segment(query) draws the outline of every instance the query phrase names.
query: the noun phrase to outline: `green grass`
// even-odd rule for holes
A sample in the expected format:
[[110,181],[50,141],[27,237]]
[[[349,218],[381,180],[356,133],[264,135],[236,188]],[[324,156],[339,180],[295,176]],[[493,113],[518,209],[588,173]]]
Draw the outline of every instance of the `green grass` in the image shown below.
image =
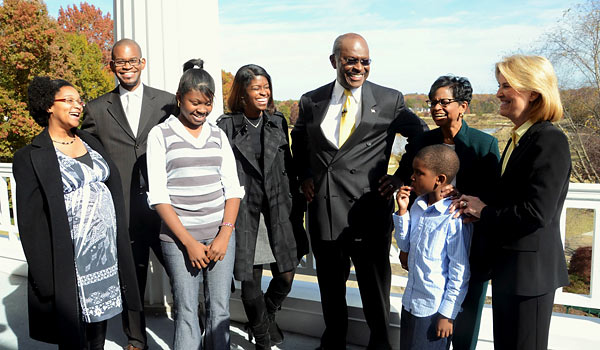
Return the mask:
[[571,238],[578,235],[592,231],[593,231],[594,227],[594,209],[567,208],[566,229],[566,238]]

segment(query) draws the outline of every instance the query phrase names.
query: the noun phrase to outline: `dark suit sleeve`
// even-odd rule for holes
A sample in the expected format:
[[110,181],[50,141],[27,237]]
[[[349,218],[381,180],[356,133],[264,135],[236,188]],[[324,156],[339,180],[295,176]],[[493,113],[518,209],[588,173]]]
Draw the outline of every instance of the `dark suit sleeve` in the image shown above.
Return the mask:
[[521,155],[518,163],[511,163],[524,173],[520,178],[521,184],[515,184],[515,188],[524,189],[521,193],[514,194],[508,193],[500,193],[496,196],[512,196],[516,199],[511,202],[510,197],[503,201],[511,204],[499,207],[492,204],[484,208],[481,215],[481,222],[498,233],[496,237],[503,244],[508,244],[532,233],[549,224],[560,206],[562,206],[561,197],[569,180],[571,164],[569,144],[565,135],[558,129],[552,127],[540,132],[536,140],[532,140],[525,152],[527,153]]
[[406,148],[406,153],[402,158],[395,174],[398,177],[405,183],[410,183],[410,177],[412,173],[412,160],[415,154],[418,149],[415,149],[412,144],[417,137],[429,129],[426,123],[409,109],[405,106],[403,96],[400,92],[396,106],[396,117],[393,123],[393,126],[395,133],[399,133],[404,137],[406,137],[408,142]]
[[84,109],[84,116],[83,121],[81,127],[81,129],[91,134],[99,140],[97,127],[95,117],[95,113],[93,112],[93,108],[86,106]]
[[312,177],[312,174],[310,170],[309,151],[309,144],[306,121],[307,96],[302,96],[299,102],[299,115],[295,125],[291,133],[292,143],[291,148],[294,159],[294,171],[300,183],[307,179]]
[[54,294],[53,267],[51,245],[50,224],[45,200],[35,174],[29,154],[25,149],[15,154],[13,162],[13,172],[16,182],[16,197],[19,234],[29,268],[29,278],[34,290],[41,296],[50,296]]

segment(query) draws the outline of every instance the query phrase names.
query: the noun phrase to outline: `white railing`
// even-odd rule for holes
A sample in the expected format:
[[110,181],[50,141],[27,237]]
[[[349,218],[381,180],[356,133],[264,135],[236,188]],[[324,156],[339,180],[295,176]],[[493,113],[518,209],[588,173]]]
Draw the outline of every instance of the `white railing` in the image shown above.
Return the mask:
[[[585,184],[571,183],[561,218],[561,236],[565,243],[566,221],[566,211],[573,208],[594,210],[594,224],[592,236],[592,252],[590,293],[587,295],[575,294],[558,290],[556,296],[555,303],[559,304],[600,309],[600,259],[597,254],[600,250],[600,184]],[[0,259],[2,259],[3,270],[13,269],[7,272],[24,273],[25,259],[18,235],[16,212],[14,181],[11,164],[0,163]],[[147,292],[147,302],[154,304],[160,304],[170,300],[169,291],[168,280],[157,263],[158,268],[152,271]],[[303,275],[315,276],[313,255],[309,255],[302,262],[296,274]],[[406,286],[406,277],[394,275],[392,279],[392,286],[402,287]],[[397,247],[393,246],[390,256],[392,263],[398,263]],[[399,300],[394,300],[393,304],[399,304]]]
[[3,269],[20,274],[26,273],[25,264],[25,258],[18,235],[16,206],[15,185],[15,180],[12,173],[12,164],[8,163],[0,163],[0,258],[2,261]]
[[556,292],[555,303],[558,304],[600,309],[600,259],[597,254],[600,253],[600,184],[571,183],[569,189],[561,217],[561,235],[564,247],[566,240],[566,233],[567,209],[590,209],[594,211],[594,215],[592,239],[592,253],[591,270],[590,295],[584,295],[565,292],[561,289]]

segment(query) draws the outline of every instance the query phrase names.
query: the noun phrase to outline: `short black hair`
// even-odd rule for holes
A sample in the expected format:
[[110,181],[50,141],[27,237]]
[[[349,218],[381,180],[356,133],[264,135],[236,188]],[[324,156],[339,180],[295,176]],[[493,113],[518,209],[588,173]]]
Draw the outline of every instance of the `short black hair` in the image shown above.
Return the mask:
[[259,76],[265,77],[268,81],[271,93],[267,106],[267,111],[272,114],[275,110],[275,107],[273,99],[273,87],[270,76],[263,67],[253,64],[249,64],[241,67],[237,72],[233,81],[230,95],[227,102],[228,106],[232,113],[243,113],[247,103],[243,100],[246,95],[246,89],[255,78]]
[[47,127],[50,114],[48,110],[54,103],[55,97],[62,87],[69,86],[73,87],[73,85],[67,81],[62,79],[52,79],[46,76],[39,76],[33,78],[28,87],[28,109],[30,114],[39,126]]
[[446,145],[441,144],[437,144],[424,147],[416,154],[415,159],[421,160],[424,164],[426,168],[432,171],[437,175],[444,174],[447,178],[446,183],[450,183],[455,178],[460,166],[460,161],[455,151]]
[[142,58],[142,52],[141,48],[137,42],[131,39],[125,38],[123,38],[115,43],[111,49],[111,59],[113,60],[115,59],[114,52],[117,47],[127,45],[131,45],[135,47],[139,53],[139,58]]
[[470,104],[472,98],[472,94],[473,90],[470,82],[467,78],[449,75],[441,76],[432,84],[428,96],[431,101],[435,93],[438,89],[444,87],[448,87],[452,90],[453,98],[459,101],[465,101]]
[[203,65],[204,63],[202,59],[192,59],[183,64],[183,75],[181,76],[177,92],[180,99],[188,92],[192,90],[200,92],[211,100],[214,98],[215,90],[215,84],[213,79],[208,72],[203,69]]

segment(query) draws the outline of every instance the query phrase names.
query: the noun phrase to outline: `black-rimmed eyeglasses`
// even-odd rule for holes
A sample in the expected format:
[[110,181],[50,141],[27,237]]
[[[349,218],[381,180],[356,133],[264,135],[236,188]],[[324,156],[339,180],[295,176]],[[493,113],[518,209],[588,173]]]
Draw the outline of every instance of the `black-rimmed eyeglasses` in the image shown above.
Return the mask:
[[429,108],[431,108],[435,107],[438,103],[441,104],[442,107],[445,107],[449,105],[450,103],[455,102],[460,102],[460,100],[454,99],[439,99],[441,100],[436,100],[430,101],[432,100],[427,100],[426,103]]
[[129,63],[129,65],[133,67],[137,66],[141,63],[141,59],[139,58],[131,58],[133,59],[125,60],[118,59],[112,61],[114,65],[118,67],[122,67]]

